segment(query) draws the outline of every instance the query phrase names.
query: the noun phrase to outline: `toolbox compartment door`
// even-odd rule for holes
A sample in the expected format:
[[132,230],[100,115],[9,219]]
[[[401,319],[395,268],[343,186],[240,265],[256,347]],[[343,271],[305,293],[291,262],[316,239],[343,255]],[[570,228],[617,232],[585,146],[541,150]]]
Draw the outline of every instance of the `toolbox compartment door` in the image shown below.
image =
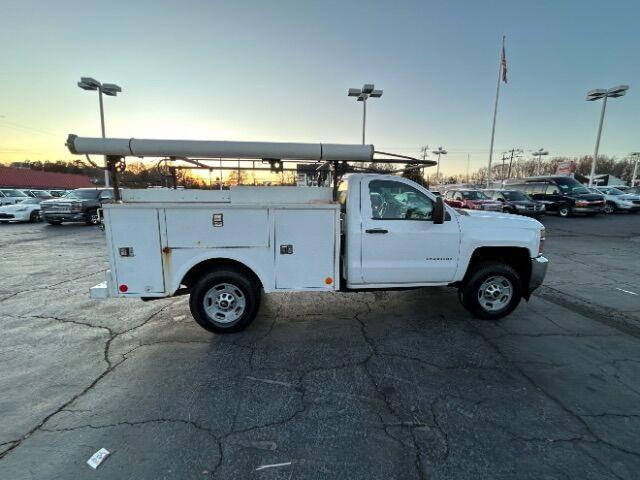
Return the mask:
[[[127,208],[114,208],[104,209],[111,239],[112,255],[116,281],[115,290],[124,283],[128,288],[125,295],[140,296],[151,293],[164,293],[164,283],[158,213],[157,209],[127,207]],[[121,249],[131,249],[128,251],[121,251]]]
[[[288,209],[275,211],[275,277],[276,289],[293,290],[334,290],[337,282],[335,268],[336,210],[300,210]],[[329,284],[326,279],[332,279]]]

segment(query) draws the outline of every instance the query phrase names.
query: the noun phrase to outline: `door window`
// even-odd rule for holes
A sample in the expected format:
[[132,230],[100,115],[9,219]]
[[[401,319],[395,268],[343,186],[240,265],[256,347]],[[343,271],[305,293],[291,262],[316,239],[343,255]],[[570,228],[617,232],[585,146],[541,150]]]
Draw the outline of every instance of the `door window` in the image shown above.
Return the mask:
[[431,220],[433,211],[433,203],[431,199],[423,193],[411,186],[401,182],[384,180],[374,180],[369,183],[369,188],[372,216],[373,220]]
[[546,194],[549,195],[557,195],[560,193],[558,187],[555,185],[548,185],[546,189]]

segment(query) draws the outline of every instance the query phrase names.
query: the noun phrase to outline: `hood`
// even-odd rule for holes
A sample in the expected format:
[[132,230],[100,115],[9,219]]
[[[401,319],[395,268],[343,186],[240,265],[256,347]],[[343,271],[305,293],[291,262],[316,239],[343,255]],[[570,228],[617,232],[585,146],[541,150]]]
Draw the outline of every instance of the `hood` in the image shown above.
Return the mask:
[[41,205],[62,204],[82,203],[85,199],[72,198],[62,197],[58,197],[60,198],[55,198],[47,200],[41,202]]
[[591,193],[587,194],[578,194],[568,195],[576,199],[578,199],[588,201],[600,201],[604,199],[603,195],[599,194],[596,194]]
[[19,209],[32,206],[34,206],[33,204],[25,205],[18,203],[19,204],[14,204],[2,206],[0,207],[0,211],[7,212],[17,211]]
[[627,201],[639,201],[640,199],[640,195],[636,194],[625,194],[623,195],[618,195],[617,198],[620,198]]
[[487,199],[479,199],[475,200],[471,199],[466,199],[465,201],[469,203],[478,204],[496,204],[501,203],[495,200]]
[[461,212],[457,210],[459,220],[463,223],[470,221],[474,223],[478,222],[480,225],[493,226],[493,225],[510,228],[521,228],[534,229],[538,230],[544,226],[538,221],[526,216],[516,215],[500,212],[495,212],[479,210],[465,210]]

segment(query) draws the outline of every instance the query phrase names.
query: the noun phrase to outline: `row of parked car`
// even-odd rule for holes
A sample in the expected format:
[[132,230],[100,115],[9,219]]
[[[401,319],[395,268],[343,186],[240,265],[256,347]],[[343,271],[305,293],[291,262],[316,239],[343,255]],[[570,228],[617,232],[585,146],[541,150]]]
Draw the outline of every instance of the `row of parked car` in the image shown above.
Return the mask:
[[[84,222],[90,225],[99,224],[98,210],[102,204],[113,201],[113,191],[105,188],[81,188],[64,192],[61,196],[54,196],[52,191],[46,191],[50,195],[45,195],[42,190],[37,190],[41,194],[36,196],[35,191],[27,191],[12,189],[1,189],[3,204],[0,208],[0,223],[17,222],[34,222],[43,220],[53,225],[58,225],[64,222]],[[34,195],[27,195],[26,192],[34,192]]]
[[447,188],[442,194],[445,202],[453,207],[480,210],[504,212],[539,217],[549,212],[557,213],[560,217],[567,217],[576,214],[595,215],[601,213],[613,213],[619,211],[634,213],[640,210],[640,187],[625,187],[621,189],[611,186],[601,186],[587,187],[570,177],[564,176],[543,176],[509,180],[500,189]]

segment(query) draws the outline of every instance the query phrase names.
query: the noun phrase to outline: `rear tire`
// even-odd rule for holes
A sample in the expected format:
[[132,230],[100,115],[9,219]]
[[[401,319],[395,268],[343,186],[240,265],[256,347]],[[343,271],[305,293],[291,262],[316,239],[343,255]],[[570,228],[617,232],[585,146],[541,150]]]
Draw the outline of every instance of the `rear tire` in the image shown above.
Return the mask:
[[465,283],[460,289],[460,295],[463,306],[476,318],[490,320],[496,320],[504,317],[512,312],[518,305],[522,297],[522,283],[517,271],[507,264],[496,261],[487,261],[477,265]]
[[561,205],[558,210],[558,212],[559,216],[565,218],[570,216],[571,214],[571,208],[567,205]]
[[207,330],[216,333],[229,333],[241,331],[253,322],[257,314],[260,302],[261,291],[255,280],[242,272],[231,268],[226,268],[203,275],[192,287],[189,302],[191,313],[198,324]]

